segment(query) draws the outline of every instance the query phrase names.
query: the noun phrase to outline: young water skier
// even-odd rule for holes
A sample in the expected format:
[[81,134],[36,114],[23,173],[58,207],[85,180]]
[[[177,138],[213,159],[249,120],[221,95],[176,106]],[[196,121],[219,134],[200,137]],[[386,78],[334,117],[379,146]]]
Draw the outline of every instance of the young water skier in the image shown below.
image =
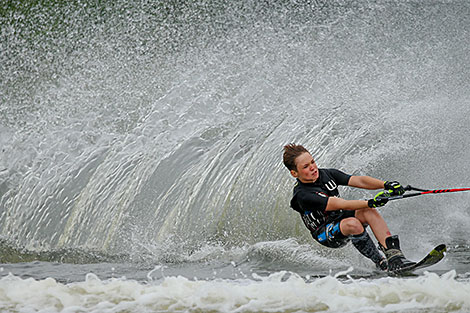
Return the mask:
[[[384,181],[367,176],[352,176],[335,169],[319,169],[312,156],[307,149],[300,145],[290,144],[284,147],[283,162],[297,182],[293,191],[293,197],[290,204],[293,209],[299,212],[305,225],[310,231],[314,239],[322,245],[332,248],[338,248],[344,246],[349,241],[365,256],[373,261],[379,269],[392,271],[409,267],[415,264],[405,258],[400,248],[398,236],[392,236],[386,223],[383,218],[375,208],[385,205],[388,201],[386,195],[402,195],[406,190],[396,181]],[[386,189],[369,200],[347,200],[339,198],[338,185],[342,185],[365,189]],[[372,241],[365,228],[367,225],[371,228],[386,258],[384,258]]]

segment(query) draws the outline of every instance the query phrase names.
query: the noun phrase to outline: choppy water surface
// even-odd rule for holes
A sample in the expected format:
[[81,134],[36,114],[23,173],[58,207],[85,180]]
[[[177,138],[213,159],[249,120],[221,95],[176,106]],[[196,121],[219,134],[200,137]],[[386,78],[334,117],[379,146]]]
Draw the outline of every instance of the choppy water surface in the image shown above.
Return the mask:
[[[403,251],[409,258],[417,260],[440,242],[450,247],[446,259],[422,275],[402,278],[384,276],[350,247],[331,251],[313,242],[295,212],[288,207],[293,181],[281,163],[282,146],[293,141],[308,146],[321,167],[337,167],[348,173],[395,180],[423,188],[468,187],[469,160],[470,6],[466,1],[274,1],[182,1],[140,1],[4,2],[0,6],[0,309],[6,312],[176,312],[181,311],[262,312],[470,312],[469,247],[470,204],[468,194],[430,195],[392,202],[380,210],[394,233],[400,234]],[[342,189],[343,198],[367,198],[373,195],[366,191]]]

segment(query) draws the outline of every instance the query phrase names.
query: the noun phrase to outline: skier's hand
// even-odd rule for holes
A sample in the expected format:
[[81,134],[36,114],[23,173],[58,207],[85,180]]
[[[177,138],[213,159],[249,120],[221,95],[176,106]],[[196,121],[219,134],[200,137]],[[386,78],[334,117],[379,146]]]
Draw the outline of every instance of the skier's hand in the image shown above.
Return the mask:
[[385,205],[388,201],[390,196],[391,195],[389,191],[381,191],[383,192],[379,192],[373,199],[368,200],[368,206],[371,208],[381,207]]
[[385,181],[384,184],[384,189],[388,191],[389,191],[391,196],[403,195],[405,193],[405,189],[402,187],[398,181]]

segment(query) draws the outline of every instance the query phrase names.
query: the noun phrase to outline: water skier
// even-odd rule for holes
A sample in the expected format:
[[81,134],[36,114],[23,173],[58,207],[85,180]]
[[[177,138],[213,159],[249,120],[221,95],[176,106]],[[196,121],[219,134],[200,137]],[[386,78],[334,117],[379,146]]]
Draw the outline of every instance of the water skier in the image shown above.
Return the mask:
[[[284,146],[283,162],[297,182],[293,191],[293,197],[290,204],[293,209],[299,212],[305,225],[310,231],[314,239],[322,245],[332,248],[344,247],[350,240],[361,254],[372,260],[380,269],[392,271],[412,266],[416,263],[406,259],[400,248],[398,235],[392,236],[386,223],[381,215],[375,208],[385,205],[388,201],[386,194],[395,195],[402,195],[406,190],[396,181],[384,181],[368,176],[354,176],[346,174],[339,170],[318,168],[312,156],[307,149],[300,145],[291,144]],[[379,193],[371,200],[347,200],[339,198],[338,185],[342,185],[371,190],[380,189],[387,190]],[[374,244],[366,230],[367,225],[371,228],[374,235],[379,243],[380,249],[385,253],[385,259]]]

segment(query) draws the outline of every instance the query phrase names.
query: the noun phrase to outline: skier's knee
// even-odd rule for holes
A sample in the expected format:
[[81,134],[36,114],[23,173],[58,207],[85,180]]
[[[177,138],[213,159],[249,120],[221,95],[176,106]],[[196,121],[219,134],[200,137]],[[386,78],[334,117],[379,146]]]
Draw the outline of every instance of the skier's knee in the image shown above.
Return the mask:
[[343,234],[348,235],[354,235],[361,234],[364,230],[364,228],[360,221],[356,218],[348,218],[341,221],[341,230]]

